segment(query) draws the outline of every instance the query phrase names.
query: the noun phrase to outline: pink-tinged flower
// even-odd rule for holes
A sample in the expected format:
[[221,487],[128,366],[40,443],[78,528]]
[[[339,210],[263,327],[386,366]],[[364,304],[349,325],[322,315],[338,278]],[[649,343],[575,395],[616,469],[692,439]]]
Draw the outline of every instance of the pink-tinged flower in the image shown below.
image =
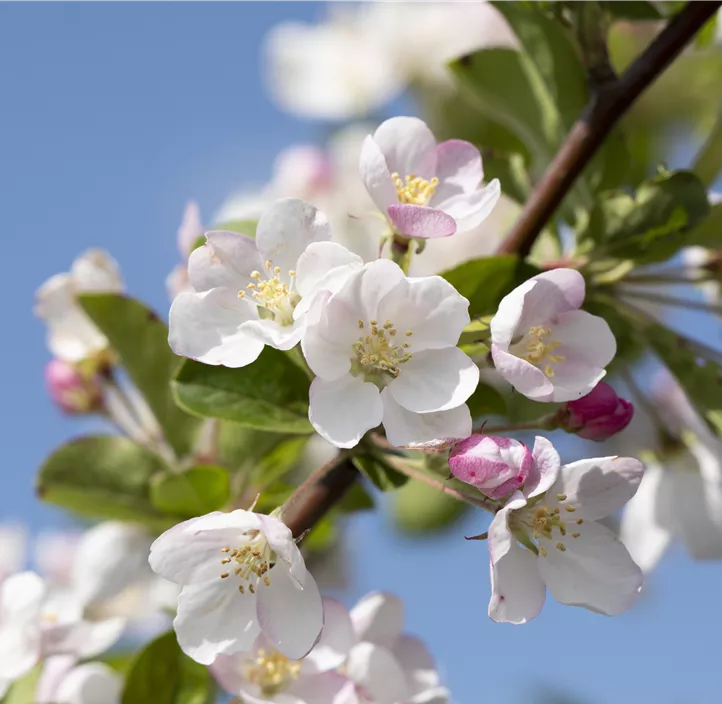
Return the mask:
[[542,608],[547,587],[559,603],[583,607],[607,615],[617,615],[632,606],[642,586],[642,571],[633,561],[626,548],[613,533],[597,521],[615,512],[633,497],[642,477],[643,467],[639,460],[622,457],[611,457],[583,460],[560,467],[559,458],[551,443],[541,438],[536,438],[534,467],[522,491],[515,492],[493,519],[488,534],[491,569],[492,595],[489,606],[489,615],[494,621],[524,623],[536,617]]
[[566,403],[559,411],[559,423],[562,428],[585,439],[596,441],[602,441],[608,439],[628,426],[634,414],[634,408],[632,403],[618,396],[612,387],[603,382],[599,382],[590,393],[577,400]]
[[198,204],[194,201],[189,201],[185,207],[180,227],[177,232],[177,243],[182,262],[176,266],[166,279],[166,287],[171,301],[182,292],[192,290],[188,275],[187,261],[197,242],[205,234]]
[[534,276],[502,299],[497,312],[491,322],[491,350],[496,371],[518,391],[533,400],[545,402],[562,402],[577,399],[589,393],[606,373],[605,368],[612,360],[616,352],[616,341],[606,321],[579,309],[585,297],[585,284],[582,276],[577,270],[561,268]]
[[89,374],[83,371],[79,366],[60,359],[54,359],[49,362],[45,370],[45,377],[46,387],[50,396],[62,411],[68,414],[84,414],[100,410],[103,406],[103,386],[99,375],[93,373]]
[[369,135],[364,142],[360,159],[360,172],[367,189],[378,208],[387,215],[394,232],[409,238],[433,238],[444,237],[476,228],[488,215],[500,197],[500,182],[496,179],[482,187],[483,173],[481,155],[476,147],[465,141],[451,140],[438,144],[426,124],[415,117],[397,117],[386,121],[379,126],[373,136]]
[[323,609],[319,591],[287,526],[276,518],[243,510],[227,513],[215,512],[183,522],[161,535],[151,546],[149,561],[153,571],[183,587],[178,599],[178,609],[174,624],[180,647],[194,660],[207,665],[213,663],[218,655],[250,650],[261,633],[285,657],[295,659],[305,656],[317,642],[323,625]]
[[455,445],[450,454],[449,463],[451,471],[456,478],[476,487],[483,493],[492,498],[501,498],[507,496],[521,487],[526,480],[533,466],[533,454],[526,445],[514,439],[475,434]]
[[407,278],[396,264],[388,260],[376,260],[350,275],[335,294],[319,302],[302,343],[305,359],[316,376],[310,388],[309,419],[319,434],[338,447],[354,447],[367,431],[383,423],[389,441],[396,446],[419,446],[433,441],[460,440],[471,433],[471,415],[465,403],[478,385],[479,371],[470,358],[456,347],[461,332],[469,321],[468,301],[441,277]]

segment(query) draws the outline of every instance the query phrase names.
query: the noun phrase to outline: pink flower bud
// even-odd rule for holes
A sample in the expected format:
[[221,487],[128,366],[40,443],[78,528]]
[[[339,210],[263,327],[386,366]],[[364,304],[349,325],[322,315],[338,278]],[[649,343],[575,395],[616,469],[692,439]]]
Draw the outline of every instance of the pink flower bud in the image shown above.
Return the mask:
[[449,464],[452,473],[457,478],[476,487],[483,493],[491,498],[500,498],[508,495],[523,485],[533,466],[532,452],[522,443],[511,438],[475,434],[457,444],[450,453]]
[[49,362],[45,370],[45,381],[50,396],[63,412],[70,414],[85,414],[100,409],[103,404],[103,395],[102,386],[97,375],[88,376],[71,363],[58,359],[54,359]]
[[630,422],[635,412],[632,403],[618,396],[612,387],[601,381],[589,394],[577,400],[566,403],[559,411],[559,423],[562,428],[583,438],[595,441],[602,441],[607,439],[624,429]]

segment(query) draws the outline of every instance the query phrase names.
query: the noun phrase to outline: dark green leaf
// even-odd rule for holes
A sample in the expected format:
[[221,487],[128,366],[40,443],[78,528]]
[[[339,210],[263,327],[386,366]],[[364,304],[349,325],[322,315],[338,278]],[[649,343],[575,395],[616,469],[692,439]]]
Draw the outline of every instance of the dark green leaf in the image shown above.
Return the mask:
[[393,491],[404,485],[408,481],[408,477],[392,467],[379,456],[363,455],[358,455],[353,457],[353,463],[360,472],[381,491]]
[[412,480],[394,494],[391,506],[391,510],[395,525],[400,531],[410,534],[422,534],[441,531],[457,523],[470,508],[468,504],[450,497],[420,481]]
[[213,465],[199,465],[180,472],[168,471],[153,477],[150,488],[150,497],[155,508],[164,513],[182,518],[191,518],[222,509],[230,498],[230,476],[225,468]]
[[232,470],[251,471],[259,459],[279,444],[287,436],[283,434],[256,430],[252,428],[245,427],[231,421],[217,421],[219,425],[218,432],[218,442],[219,460],[222,465]]
[[373,509],[375,505],[373,499],[368,493],[362,484],[357,481],[352,486],[344,495],[342,499],[336,504],[336,509],[344,513],[349,513],[366,510]]
[[213,231],[227,231],[242,234],[252,238],[255,238],[258,221],[256,220],[250,220],[238,220],[226,221],[213,226]]
[[589,225],[583,236],[593,239],[599,248],[599,256],[608,256],[618,259],[629,259],[646,264],[664,261],[672,256],[684,245],[689,243],[687,233],[706,218],[710,210],[705,189],[697,177],[690,171],[679,171],[670,173],[664,173],[640,184],[635,198],[622,190],[605,193],[592,212]]
[[167,524],[167,519],[154,508],[149,497],[150,478],[157,473],[167,471],[167,466],[161,458],[128,438],[116,436],[95,436],[77,439],[62,446],[49,457],[41,468],[37,478],[36,492],[43,501],[58,505],[80,515],[98,518],[132,520],[163,526]]
[[496,415],[504,415],[506,412],[506,403],[504,398],[497,389],[487,384],[481,382],[467,402],[472,418],[478,418],[483,416]]
[[659,20],[665,18],[653,3],[645,0],[612,0],[601,2],[602,6],[610,13],[613,18],[625,20]]
[[472,318],[495,314],[500,300],[518,285],[538,272],[535,268],[513,255],[506,255],[482,258],[466,262],[449,271],[442,273],[443,277],[453,285],[470,303],[469,311]]
[[179,455],[187,453],[192,446],[199,421],[178,408],[173,399],[169,383],[183,361],[172,353],[168,345],[168,328],[154,312],[138,301],[120,294],[84,294],[79,297],[80,304],[92,320],[106,336],[131,380],[143,395],[162,429],[166,439]]
[[685,240],[684,245],[696,245],[711,248],[719,248],[722,241],[722,202],[711,205],[709,216],[692,229]]
[[122,698],[122,704],[210,704],[214,699],[215,687],[207,668],[195,662],[182,653],[177,643],[175,635],[172,631],[161,636],[146,646],[138,655],[128,675]]
[[257,360],[251,365],[238,369],[206,365],[187,359],[172,384],[178,403],[189,412],[203,416],[233,421],[241,425],[261,430],[301,434],[314,432],[307,416],[309,380],[302,370],[294,364],[288,356],[267,346]]

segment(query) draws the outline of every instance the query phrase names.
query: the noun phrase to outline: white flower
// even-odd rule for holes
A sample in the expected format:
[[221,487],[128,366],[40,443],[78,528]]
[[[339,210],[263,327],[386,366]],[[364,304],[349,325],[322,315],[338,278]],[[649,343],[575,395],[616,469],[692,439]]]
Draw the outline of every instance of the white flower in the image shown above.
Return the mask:
[[377,206],[388,218],[393,231],[406,237],[427,238],[439,238],[475,229],[489,214],[500,197],[500,185],[497,178],[482,188],[483,172],[481,155],[475,145],[461,140],[449,140],[437,145],[434,135],[422,120],[412,117],[394,117],[382,123],[364,142],[360,159],[361,176],[371,197]]
[[46,322],[48,347],[54,356],[67,362],[78,362],[101,355],[107,349],[108,341],[87,316],[77,303],[77,295],[82,293],[103,292],[115,293],[123,291],[123,285],[116,262],[103,250],[88,250],[74,261],[70,272],[55,275],[46,281],[37,291],[35,313]]
[[312,206],[297,199],[286,199],[277,202],[259,221],[255,240],[236,233],[226,232],[208,232],[206,244],[193,252],[189,261],[189,279],[197,292],[180,294],[171,305],[169,343],[176,353],[208,364],[241,367],[254,362],[266,344],[286,351],[298,343],[305,330],[307,309],[316,290],[339,286],[349,267],[360,267],[362,261],[339,245],[329,242],[331,234],[325,217]]
[[596,521],[614,513],[633,496],[641,479],[644,466],[633,458],[611,457],[583,460],[559,467],[559,457],[549,441],[538,437],[534,449],[535,467],[522,492],[515,492],[494,518],[489,529],[492,593],[488,615],[495,621],[524,623],[536,617],[543,606],[546,588],[563,604],[581,606],[606,615],[617,615],[631,606],[642,586],[642,572],[613,533]]
[[302,661],[291,661],[260,637],[250,652],[218,657],[210,670],[225,690],[248,704],[271,702],[284,704],[446,704],[449,692],[441,685],[433,660],[425,646],[419,639],[402,634],[403,618],[403,603],[393,595],[375,592],[364,597],[351,611],[335,600],[324,599],[324,630],[320,641]]
[[204,229],[200,215],[199,205],[194,201],[189,201],[185,207],[181,223],[177,233],[177,246],[183,262],[176,266],[166,279],[166,287],[171,300],[184,291],[192,290],[188,277],[187,261],[198,240],[204,235]]
[[416,279],[405,277],[399,266],[388,260],[376,260],[349,276],[339,291],[319,305],[319,320],[309,327],[302,343],[304,355],[316,377],[311,385],[309,417],[317,432],[338,447],[354,447],[365,432],[383,423],[389,441],[396,446],[418,445],[437,440],[449,440],[469,436],[471,429],[471,417],[465,403],[478,384],[479,371],[470,359],[455,346],[464,327],[469,322],[468,303],[449,283],[439,277]]
[[203,664],[211,664],[219,654],[229,654],[250,649],[261,632],[285,657],[300,658],[307,654],[318,639],[323,623],[321,597],[287,526],[275,518],[242,510],[229,513],[216,512],[183,522],[161,535],[151,546],[150,565],[160,575],[183,586],[178,601],[178,610],[174,625],[180,646],[190,657]]
[[605,368],[616,354],[616,341],[606,321],[579,309],[585,297],[585,284],[582,275],[575,270],[562,268],[548,271],[533,277],[504,297],[491,323],[491,351],[495,366],[500,375],[522,394],[537,401],[563,402],[577,399],[589,393],[606,373]]
[[78,665],[74,656],[54,656],[45,661],[35,692],[34,704],[120,704],[123,685],[123,678],[105,663],[91,662]]
[[13,573],[20,571],[25,564],[27,551],[27,533],[25,527],[17,524],[8,523],[0,525],[0,582]]

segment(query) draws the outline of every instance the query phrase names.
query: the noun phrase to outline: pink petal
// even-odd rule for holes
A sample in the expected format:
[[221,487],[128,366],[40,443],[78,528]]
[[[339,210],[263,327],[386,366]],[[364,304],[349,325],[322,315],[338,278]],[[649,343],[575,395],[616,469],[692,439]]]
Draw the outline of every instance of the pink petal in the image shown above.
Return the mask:
[[439,201],[460,194],[472,192],[478,188],[483,178],[483,171],[481,155],[479,151],[473,144],[462,140],[452,139],[438,144],[436,148],[437,164],[435,176],[439,179],[439,185],[436,190],[435,199]]
[[456,231],[456,223],[453,218],[442,211],[426,206],[406,204],[391,205],[388,209],[389,218],[400,233],[407,237],[424,238],[438,238],[453,235]]

